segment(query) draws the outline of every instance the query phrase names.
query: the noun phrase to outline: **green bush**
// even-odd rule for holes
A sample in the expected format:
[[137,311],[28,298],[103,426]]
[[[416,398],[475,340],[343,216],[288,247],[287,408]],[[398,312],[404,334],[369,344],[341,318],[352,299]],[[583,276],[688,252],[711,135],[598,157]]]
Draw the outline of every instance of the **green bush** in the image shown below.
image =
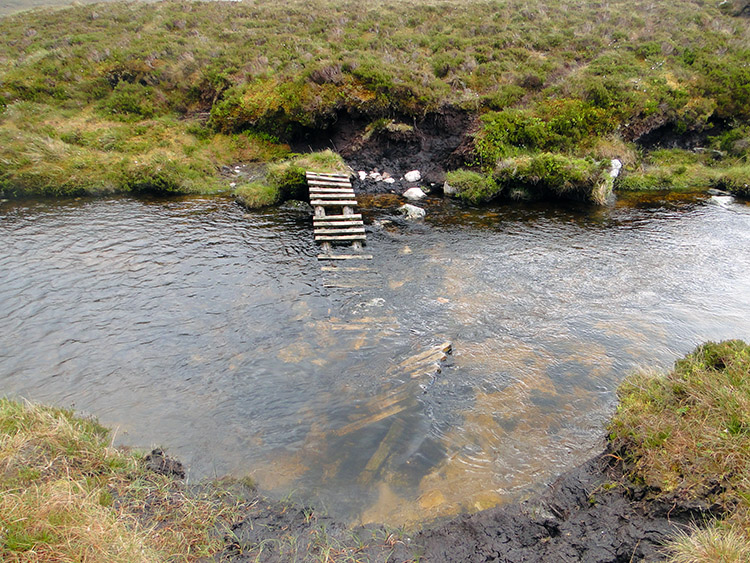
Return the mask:
[[106,115],[119,119],[129,120],[138,119],[146,119],[151,118],[157,114],[157,105],[154,100],[154,89],[137,83],[119,82],[110,95],[99,103],[100,110]]
[[456,196],[468,202],[476,204],[489,201],[499,196],[501,191],[490,175],[468,170],[461,169],[446,173],[446,182],[457,191]]
[[547,197],[585,201],[602,205],[611,192],[612,180],[608,173],[608,163],[548,153],[540,153],[529,156],[525,156],[503,160],[497,166],[493,174],[494,181],[503,190],[508,192],[517,187],[525,188],[529,193],[538,197]]

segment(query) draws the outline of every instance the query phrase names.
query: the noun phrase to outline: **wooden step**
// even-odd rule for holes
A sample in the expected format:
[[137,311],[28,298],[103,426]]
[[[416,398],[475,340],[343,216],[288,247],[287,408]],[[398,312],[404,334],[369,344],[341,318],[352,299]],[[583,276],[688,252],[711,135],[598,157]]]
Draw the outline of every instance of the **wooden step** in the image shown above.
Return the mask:
[[313,187],[324,187],[328,186],[332,187],[345,186],[351,186],[351,182],[347,179],[341,180],[332,180],[334,179],[326,180],[319,180],[307,179],[308,186]]
[[344,228],[316,228],[314,232],[315,235],[324,235],[345,234],[349,233],[354,234],[364,234],[365,232],[364,227],[353,226],[349,227],[348,226]]
[[364,223],[361,221],[319,221],[314,223],[314,228],[323,227],[331,227],[335,228],[348,227],[353,227],[364,228]]
[[348,192],[330,193],[311,193],[310,195],[311,199],[347,199],[347,198],[351,199],[356,198],[353,191]]
[[320,173],[307,171],[305,176],[309,179],[323,178],[326,179],[348,179],[352,176],[342,173]]
[[333,235],[319,235],[315,234],[315,241],[366,241],[366,235],[362,234]]
[[374,256],[365,254],[338,254],[340,255],[332,254],[320,254],[316,257],[320,260],[358,260],[356,259],[365,260],[372,260]]
[[317,199],[310,202],[312,206],[356,206],[357,204],[356,200],[321,200]]
[[362,221],[362,214],[351,214],[349,215],[335,215],[315,216],[313,219],[314,223],[321,221]]
[[361,267],[353,266],[355,267],[337,266],[321,266],[321,271],[326,272],[371,272],[370,267]]
[[350,185],[348,188],[310,188],[310,194],[337,194],[354,192]]

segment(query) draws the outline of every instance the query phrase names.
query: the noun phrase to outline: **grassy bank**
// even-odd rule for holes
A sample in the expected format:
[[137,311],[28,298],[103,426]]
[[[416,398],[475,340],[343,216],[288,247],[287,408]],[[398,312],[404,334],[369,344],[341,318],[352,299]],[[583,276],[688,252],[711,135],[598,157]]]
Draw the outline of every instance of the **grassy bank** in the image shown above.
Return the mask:
[[[151,190],[185,192],[229,189],[220,166],[242,162],[272,162],[285,156],[287,143],[311,134],[324,134],[344,115],[365,126],[387,120],[405,127],[450,109],[477,117],[463,165],[497,182],[497,166],[509,162],[544,162],[548,153],[571,160],[559,169],[572,172],[542,184],[547,195],[582,197],[592,176],[577,177],[583,161],[601,162],[620,157],[625,164],[625,188],[672,189],[671,170],[656,165],[638,150],[661,137],[692,138],[721,155],[715,162],[703,163],[692,182],[703,184],[703,176],[740,194],[746,193],[750,110],[750,33],[744,13],[746,1],[708,3],[685,0],[667,3],[626,0],[587,4],[576,0],[551,0],[531,6],[522,0],[453,2],[380,0],[366,4],[320,0],[314,2],[257,0],[251,3],[166,1],[153,4],[111,3],[13,15],[0,18],[0,141],[0,190],[5,196]],[[492,198],[507,195],[508,190],[493,188]],[[528,192],[535,175],[522,175]]]
[[650,488],[652,498],[667,498],[679,502],[699,501],[722,515],[716,521],[696,524],[708,526],[688,532],[671,546],[673,562],[750,561],[750,346],[739,340],[706,344],[675,364],[674,369],[666,374],[643,373],[630,377],[619,389],[620,404],[610,427],[610,437],[630,468],[631,479]]
[[[222,560],[242,557],[287,561],[387,561],[395,552],[405,560],[418,560],[419,546],[402,533],[379,526],[348,529],[311,509],[265,499],[227,482],[188,488],[180,480],[155,472],[141,455],[109,447],[108,431],[92,420],[76,417],[68,411],[2,399],[0,403],[0,558],[4,561],[81,561],[102,562]],[[630,485],[647,491],[645,501],[670,506],[705,506],[717,519],[698,523],[667,546],[672,563],[744,562],[750,559],[750,346],[740,341],[705,344],[678,362],[669,374],[641,373],[628,377],[619,390],[620,404],[609,426],[611,449],[623,462]]]
[[0,399],[0,559],[10,562],[57,561],[80,561],[118,563],[176,561],[193,561],[202,556],[212,555],[223,548],[222,530],[227,530],[242,504],[240,499],[222,500],[218,489],[189,489],[174,478],[149,471],[142,456],[111,448],[107,430],[93,421],[76,417],[68,411]]

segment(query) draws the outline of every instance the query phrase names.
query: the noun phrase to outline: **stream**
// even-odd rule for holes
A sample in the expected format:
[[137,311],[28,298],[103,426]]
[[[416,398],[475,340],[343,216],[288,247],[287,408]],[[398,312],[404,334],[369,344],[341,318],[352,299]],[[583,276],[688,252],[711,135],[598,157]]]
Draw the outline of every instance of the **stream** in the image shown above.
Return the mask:
[[[187,465],[191,481],[223,475],[252,476],[264,492],[313,504],[350,523],[408,524],[522,499],[601,449],[604,427],[615,406],[617,385],[634,369],[664,369],[705,340],[750,339],[750,205],[720,194],[621,197],[611,207],[578,209],[561,205],[504,205],[474,209],[436,198],[428,200],[425,222],[380,224],[394,217],[394,197],[362,199],[371,260],[345,264],[356,269],[335,272],[321,269],[309,217],[280,209],[246,212],[227,197],[133,198],[0,201],[0,394],[77,409],[113,428],[114,443],[147,449],[161,445]],[[439,373],[404,370],[410,358],[448,341],[453,350]]]

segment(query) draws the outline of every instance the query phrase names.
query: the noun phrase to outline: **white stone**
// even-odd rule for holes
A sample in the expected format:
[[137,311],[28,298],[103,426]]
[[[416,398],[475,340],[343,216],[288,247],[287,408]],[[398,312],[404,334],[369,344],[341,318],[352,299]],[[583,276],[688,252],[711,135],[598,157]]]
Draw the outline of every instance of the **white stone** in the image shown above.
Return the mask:
[[443,186],[443,191],[444,195],[449,196],[453,196],[457,195],[458,191],[457,187],[452,186],[446,181]]
[[419,219],[424,218],[426,214],[425,210],[419,207],[409,204],[405,204],[399,208],[399,212],[405,215],[406,219]]
[[418,182],[422,179],[421,174],[419,170],[413,170],[409,172],[408,172],[404,175],[404,179],[408,182]]
[[360,181],[364,181],[367,177],[367,172],[363,171],[359,171],[358,173],[360,180]]
[[417,201],[427,196],[421,189],[417,187],[413,187],[405,191],[403,195],[406,198],[413,201]]
[[389,183],[387,184],[392,184],[396,182],[396,181],[394,178],[390,177],[385,179],[384,178],[384,182]]
[[236,187],[237,184],[234,182],[232,182],[228,185],[232,188]]
[[368,176],[368,177],[376,182],[380,182],[382,179],[382,175],[376,171],[372,171]]
[[618,177],[623,165],[619,159],[611,159],[611,166],[609,174],[613,179]]

